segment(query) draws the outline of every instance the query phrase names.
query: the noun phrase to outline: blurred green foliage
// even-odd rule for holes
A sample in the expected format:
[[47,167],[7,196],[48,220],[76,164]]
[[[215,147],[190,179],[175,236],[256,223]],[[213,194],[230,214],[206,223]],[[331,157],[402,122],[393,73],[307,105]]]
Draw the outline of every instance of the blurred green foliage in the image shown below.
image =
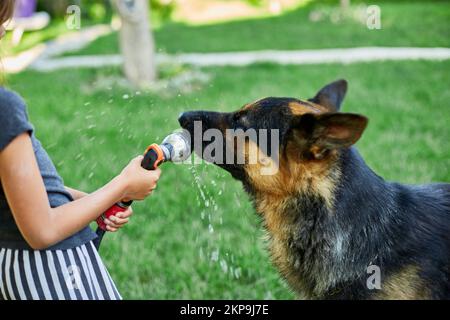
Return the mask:
[[[110,0],[57,0],[59,1],[51,0],[38,0],[38,10],[42,10],[47,12],[55,19],[63,19],[66,14],[67,7],[71,5],[77,5],[81,7],[83,17],[88,19],[93,22],[104,22],[109,20],[113,13],[113,7]],[[164,21],[170,19],[172,13],[175,6],[175,1],[159,0],[150,0],[151,13],[153,18],[159,21]]]
[[[280,50],[314,49],[325,48],[345,48],[363,46],[450,47],[450,6],[444,3],[434,2],[410,3],[384,3],[380,4],[382,12],[382,29],[374,31],[367,28],[365,24],[349,19],[344,20],[337,24],[326,19],[316,22],[310,22],[310,13],[314,11],[325,7],[317,1],[306,6],[281,15],[262,19],[253,19],[198,26],[191,26],[181,23],[166,23],[160,28],[154,30],[154,34],[158,51],[171,53],[192,52],[208,52],[265,50],[269,49]],[[70,53],[66,55],[74,55],[113,54],[119,52],[118,37],[114,33],[98,39],[87,47],[77,52]]]
[[67,13],[68,6],[73,5],[79,5],[82,9],[82,16],[96,22],[105,20],[110,17],[112,13],[112,8],[110,0],[60,0],[56,1],[52,0],[38,0],[38,10],[42,10],[49,13],[53,19],[63,19]]
[[150,5],[153,19],[159,19],[163,21],[169,20],[174,10],[176,5],[174,0],[166,1],[168,0],[150,0]]

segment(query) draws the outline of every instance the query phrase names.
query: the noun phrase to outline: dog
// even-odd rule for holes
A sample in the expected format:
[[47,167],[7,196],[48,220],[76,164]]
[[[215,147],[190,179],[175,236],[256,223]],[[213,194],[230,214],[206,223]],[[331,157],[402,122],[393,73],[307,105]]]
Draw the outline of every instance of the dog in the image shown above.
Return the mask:
[[[450,299],[450,184],[405,185],[386,181],[371,170],[361,157],[354,145],[360,138],[368,123],[368,118],[358,114],[340,112],[340,107],[347,91],[347,81],[338,80],[322,88],[313,98],[306,100],[270,97],[247,104],[235,112],[228,113],[196,111],[182,113],[179,118],[180,126],[194,135],[194,123],[200,120],[202,133],[210,129],[219,130],[224,141],[230,142],[229,129],[278,130],[278,157],[259,145],[258,139],[245,139],[245,148],[240,148],[224,142],[223,152],[243,152],[244,163],[225,163],[214,158],[214,153],[207,160],[216,164],[242,183],[263,223],[268,235],[268,244],[272,260],[282,276],[301,299]],[[269,163],[248,163],[250,151],[269,157]],[[262,167],[274,165],[276,157],[278,164],[274,174],[261,174]],[[200,156],[210,143],[204,140],[196,151]]]

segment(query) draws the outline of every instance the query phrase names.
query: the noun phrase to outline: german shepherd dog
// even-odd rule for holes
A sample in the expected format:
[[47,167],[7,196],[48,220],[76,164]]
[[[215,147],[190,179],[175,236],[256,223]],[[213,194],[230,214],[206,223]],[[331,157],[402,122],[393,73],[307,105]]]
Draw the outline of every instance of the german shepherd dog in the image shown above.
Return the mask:
[[[367,126],[368,119],[362,115],[338,112],[348,87],[346,80],[338,80],[322,88],[314,98],[306,100],[270,97],[246,105],[236,112],[226,113],[199,111],[186,112],[180,115],[179,124],[193,135],[195,121],[201,121],[203,131],[212,128],[220,130],[226,142],[228,129],[279,129],[279,170],[273,175],[262,175],[260,169],[268,163],[217,164],[242,182],[267,230],[272,260],[283,277],[300,298],[313,299],[450,299],[450,184],[406,185],[385,181],[368,167],[354,146]],[[257,142],[247,139],[242,149],[246,158],[251,150],[266,153]],[[203,141],[201,149],[205,149],[209,143]],[[375,277],[378,271],[379,285]],[[207,161],[215,162],[214,158]]]

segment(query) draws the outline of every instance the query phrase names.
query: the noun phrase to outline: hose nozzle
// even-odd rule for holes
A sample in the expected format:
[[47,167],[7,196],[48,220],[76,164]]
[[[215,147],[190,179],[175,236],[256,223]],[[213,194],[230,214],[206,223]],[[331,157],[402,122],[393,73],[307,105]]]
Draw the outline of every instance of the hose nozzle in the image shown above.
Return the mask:
[[184,130],[179,132],[175,132],[167,136],[160,145],[156,144],[150,145],[145,152],[143,161],[142,162],[142,167],[148,170],[153,170],[157,168],[160,164],[167,161],[176,162],[181,162],[185,160],[189,157],[191,153],[190,140],[190,135]]
[[162,142],[160,146],[165,154],[165,161],[177,162],[181,162],[185,160],[189,157],[191,153],[191,149],[190,136],[187,131],[183,130],[184,131],[175,132],[167,136]]

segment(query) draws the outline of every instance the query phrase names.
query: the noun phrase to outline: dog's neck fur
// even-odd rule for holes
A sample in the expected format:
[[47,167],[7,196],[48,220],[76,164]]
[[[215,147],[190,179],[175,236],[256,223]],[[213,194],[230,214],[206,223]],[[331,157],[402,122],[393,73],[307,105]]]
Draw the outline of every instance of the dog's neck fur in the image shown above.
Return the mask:
[[[383,258],[378,256],[390,249],[382,245],[386,239],[376,239],[372,234],[389,234],[391,214],[395,208],[394,195],[387,183],[369,168],[355,149],[351,148],[341,153],[336,164],[340,174],[333,192],[333,204],[330,208],[328,196],[313,192],[300,192],[294,196],[288,194],[285,199],[271,199],[270,195],[254,192],[252,196],[257,211],[262,215],[268,234],[270,249],[273,260],[289,283],[306,298],[325,298],[336,294],[346,286],[366,279],[367,267]],[[384,232],[370,232],[376,228],[382,228]]]

